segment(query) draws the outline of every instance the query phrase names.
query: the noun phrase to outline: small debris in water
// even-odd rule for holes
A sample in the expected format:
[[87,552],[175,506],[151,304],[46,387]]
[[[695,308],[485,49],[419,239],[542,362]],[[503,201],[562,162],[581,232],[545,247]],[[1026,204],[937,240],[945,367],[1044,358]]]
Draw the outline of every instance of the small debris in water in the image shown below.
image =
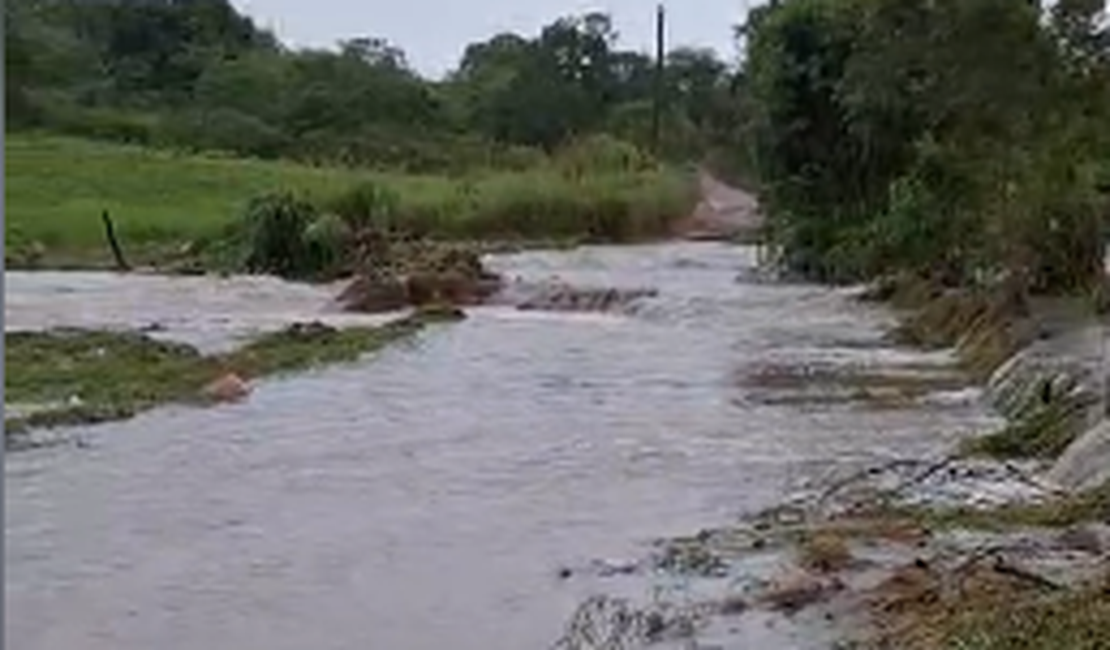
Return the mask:
[[760,596],[758,600],[775,610],[793,614],[808,606],[823,600],[844,589],[846,585],[837,577],[823,579],[806,572],[791,572],[773,580],[767,591]]
[[244,400],[251,392],[250,386],[240,377],[234,373],[227,373],[209,384],[202,389],[202,395],[208,399],[219,402],[232,402]]
[[300,322],[291,324],[285,329],[285,333],[292,337],[309,339],[333,333],[339,330],[318,321],[313,321],[309,322]]
[[631,561],[619,561],[604,560],[595,562],[595,566],[599,576],[604,577],[609,577],[619,575],[628,575],[636,573],[639,567],[638,563]]
[[727,616],[732,616],[741,614],[745,612],[749,609],[749,604],[741,596],[727,596],[720,604],[720,614]]

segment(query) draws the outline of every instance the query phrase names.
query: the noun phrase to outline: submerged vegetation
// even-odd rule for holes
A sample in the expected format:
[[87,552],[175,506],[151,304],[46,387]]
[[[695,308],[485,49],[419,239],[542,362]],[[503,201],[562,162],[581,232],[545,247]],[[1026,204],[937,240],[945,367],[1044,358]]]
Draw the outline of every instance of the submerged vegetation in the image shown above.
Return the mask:
[[338,330],[319,324],[295,324],[284,330],[264,335],[232,352],[205,356],[189,345],[159,341],[141,333],[62,330],[39,332],[11,332],[5,334],[5,403],[41,408],[5,421],[5,429],[10,435],[30,428],[123,419],[153,407],[172,402],[197,403],[204,400],[203,388],[227,373],[250,379],[356,359],[389,343],[414,334],[431,322],[454,318],[454,314],[430,310],[378,327],[357,327]]

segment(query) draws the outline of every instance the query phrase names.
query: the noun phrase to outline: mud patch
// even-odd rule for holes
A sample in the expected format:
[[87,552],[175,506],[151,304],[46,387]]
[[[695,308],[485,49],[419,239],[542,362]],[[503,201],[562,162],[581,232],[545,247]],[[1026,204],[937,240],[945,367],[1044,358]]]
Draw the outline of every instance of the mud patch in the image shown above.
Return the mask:
[[[784,405],[828,405],[845,404],[871,408],[910,408],[931,397],[934,403],[943,404],[946,397],[960,396],[973,385],[969,377],[952,368],[923,364],[885,365],[879,368],[853,367],[807,364],[766,364],[739,372],[735,383],[746,390],[746,398],[761,404]],[[949,399],[954,403],[961,401]]]
[[[1020,628],[1039,641],[1028,648],[1101,647],[1097,645],[1051,645],[1081,638],[1104,639],[1102,618],[1110,599],[1105,592],[1090,600],[1110,568],[1110,526],[1094,522],[1110,516],[1110,488],[1076,499],[1038,482],[1031,469],[993,462],[946,458],[933,461],[898,460],[840,477],[826,477],[778,507],[745,516],[736,526],[703,531],[693,536],[660,541],[650,566],[655,575],[679,575],[699,586],[662,603],[700,613],[685,628],[694,647],[710,638],[721,647],[829,647],[920,648],[964,647],[957,644],[983,639],[989,648],[1013,648],[1007,606],[1030,612],[1036,622]],[[1049,614],[1084,596],[1089,599],[1081,616],[1087,638],[1051,623]],[[770,627],[778,631],[766,646],[751,646],[753,630]]]
[[993,544],[971,550],[938,552],[893,570],[879,585],[863,594],[863,601],[876,630],[868,642],[875,647],[919,648],[925,649],[959,647],[994,648],[1102,648],[1110,641],[1110,561],[1106,556],[1078,553],[1029,542],[1036,537],[1026,536],[1017,542]]
[[420,307],[435,304],[461,306],[481,304],[502,288],[502,278],[485,268],[478,251],[468,247],[424,242],[386,244],[382,249],[364,259],[357,274],[336,298],[336,302],[346,311],[369,313],[382,313],[410,307]]

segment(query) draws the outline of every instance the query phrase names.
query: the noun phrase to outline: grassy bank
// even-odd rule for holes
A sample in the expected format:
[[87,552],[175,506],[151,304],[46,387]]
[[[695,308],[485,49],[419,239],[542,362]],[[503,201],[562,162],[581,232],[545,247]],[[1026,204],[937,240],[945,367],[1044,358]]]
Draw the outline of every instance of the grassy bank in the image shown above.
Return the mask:
[[317,324],[295,325],[278,332],[267,334],[230,353],[204,356],[188,345],[158,341],[139,333],[74,330],[5,333],[5,397],[6,403],[42,407],[23,416],[4,420],[8,436],[36,428],[124,419],[165,403],[204,403],[204,386],[229,372],[251,379],[292,372],[326,364],[350,361],[421,330],[427,324],[456,317],[455,313],[429,310],[380,327],[364,327],[339,330]]
[[665,169],[593,168],[580,157],[555,158],[524,172],[489,172],[478,170],[462,178],[371,173],[348,168],[318,168],[290,163],[201,156],[38,134],[19,134],[6,139],[6,240],[10,264],[18,264],[38,255],[46,264],[62,259],[109,259],[99,218],[102,209],[110,211],[125,249],[172,249],[192,240],[218,237],[224,227],[239,219],[251,198],[273,192],[290,192],[321,203],[370,181],[397,196],[395,220],[412,230],[445,239],[538,238],[584,238],[603,231],[623,240],[662,234],[674,219],[688,215],[694,201],[692,179],[681,173]]
[[[929,533],[976,530],[1017,536],[1044,555],[1036,569],[996,559],[992,565],[990,551],[983,551],[981,557],[967,551],[956,564],[941,569],[938,562],[897,571],[879,586],[876,611],[883,632],[876,646],[929,650],[947,648],[994,650],[1021,648],[1032,650],[1091,650],[1110,646],[1110,563],[1106,562],[1105,549],[1090,524],[1104,521],[1110,513],[1110,484],[1092,491],[1034,504],[1017,504],[994,508],[912,509],[903,515]],[[1070,584],[1053,580],[1059,575],[1046,570],[1053,543],[1068,549],[1058,557],[1086,553],[1095,560],[1083,570],[1084,578]],[[999,548],[1007,546],[1002,537],[996,538]]]
[[[901,313],[901,323],[891,335],[898,341],[927,348],[953,348],[963,370],[979,383],[986,383],[999,368],[1021,350],[1039,340],[1061,335],[1061,314],[1067,314],[1064,329],[1083,326],[1084,319],[1097,317],[1100,308],[1095,300],[1078,297],[1064,298],[1032,298],[1004,282],[989,286],[948,288],[927,280],[907,275],[881,283],[868,297],[884,301]],[[1075,379],[1056,371],[1021,381],[1015,395],[1006,396],[1013,411],[1004,413],[1010,421],[1002,430],[966,441],[964,451],[969,454],[1009,458],[1053,458],[1061,454],[1082,430],[1084,416],[1094,397],[1076,389]]]
[[[1110,566],[1102,546],[1100,561],[1086,572],[1087,582],[1067,587],[1037,581],[1037,575],[978,560],[971,553],[953,568],[941,569],[930,564],[898,571],[878,588],[881,606],[873,612],[882,631],[877,647],[997,649],[1101,648],[1110,646]],[[962,367],[982,383],[1016,352],[1049,334],[1044,325],[1051,312],[1065,306],[1078,317],[1098,311],[1097,300],[1031,300],[1002,285],[948,290],[920,279],[905,277],[878,288],[872,297],[882,299],[904,314],[896,338],[915,345],[954,348]],[[1060,495],[1046,501],[985,508],[979,506],[898,508],[888,512],[880,509],[875,519],[881,526],[904,521],[929,534],[945,531],[974,531],[1027,535],[1029,540],[1069,536],[1086,540],[1086,526],[1103,522],[1110,516],[1110,483],[1086,492]],[[1064,390],[1058,377],[1049,376],[1034,383],[1036,394],[1021,405],[1002,429],[967,441],[956,454],[1023,459],[1055,460],[1083,430],[1085,400]]]

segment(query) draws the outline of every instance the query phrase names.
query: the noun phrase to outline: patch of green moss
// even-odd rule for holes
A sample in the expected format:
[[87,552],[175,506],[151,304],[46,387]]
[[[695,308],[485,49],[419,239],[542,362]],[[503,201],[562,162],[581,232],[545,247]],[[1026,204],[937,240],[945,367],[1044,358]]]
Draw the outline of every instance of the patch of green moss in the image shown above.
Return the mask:
[[432,320],[421,314],[379,327],[366,327],[335,329],[316,323],[293,325],[281,331],[268,334],[231,353],[208,358],[218,367],[251,378],[294,371],[317,366],[355,360],[364,353],[378,349],[388,343],[416,332]]

